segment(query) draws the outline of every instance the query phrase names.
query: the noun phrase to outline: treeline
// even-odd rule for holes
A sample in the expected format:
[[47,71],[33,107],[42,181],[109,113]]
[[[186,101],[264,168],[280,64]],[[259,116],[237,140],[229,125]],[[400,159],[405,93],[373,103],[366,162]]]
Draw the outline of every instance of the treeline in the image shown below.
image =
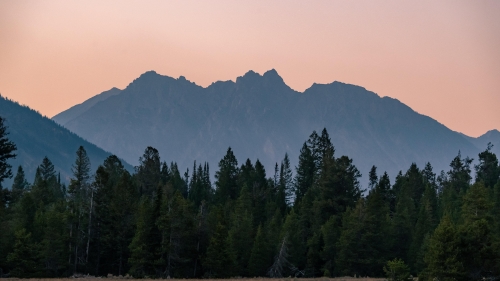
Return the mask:
[[[478,156],[478,165],[471,167],[472,159],[461,157],[460,153],[451,161],[450,170],[436,175],[430,163],[421,169],[413,164],[392,183],[386,173],[378,174],[375,166],[370,170],[368,190],[363,190],[359,184],[360,173],[347,156],[337,157],[327,131],[313,132],[301,149],[298,166],[292,169],[287,155],[273,169],[271,178],[266,178],[266,170],[258,160],[254,164],[248,158],[241,166],[230,148],[220,161],[212,185],[209,165],[195,162],[191,170],[181,174],[175,162],[162,162],[156,149],[148,146],[133,174],[126,171],[117,156],[109,156],[93,173],[84,147],[78,149],[73,167],[73,177],[67,188],[60,180],[49,159],[44,158],[31,185],[25,178],[22,167],[18,167],[11,190],[3,188],[0,209],[0,266],[6,275],[22,277],[48,277],[67,276],[77,273],[96,275],[131,275],[137,277],[213,278],[267,276],[273,277],[292,276],[310,277],[331,276],[384,276],[384,268],[396,264],[421,280],[477,280],[500,277],[500,169],[498,161],[490,146]],[[476,174],[474,181],[470,172],[474,167]]]

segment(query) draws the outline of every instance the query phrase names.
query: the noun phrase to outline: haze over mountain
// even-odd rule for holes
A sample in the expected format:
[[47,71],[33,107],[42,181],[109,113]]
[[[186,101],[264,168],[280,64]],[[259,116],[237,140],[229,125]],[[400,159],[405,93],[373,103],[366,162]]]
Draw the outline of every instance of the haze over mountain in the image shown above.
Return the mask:
[[[95,145],[90,143],[51,120],[28,107],[24,106],[0,96],[0,116],[5,119],[5,123],[9,134],[7,137],[17,145],[17,158],[8,161],[12,166],[13,175],[15,176],[18,166],[22,165],[26,175],[28,182],[32,183],[34,179],[36,168],[42,163],[42,159],[46,156],[51,160],[55,167],[56,172],[60,172],[62,181],[68,183],[72,173],[71,169],[76,159],[76,152],[80,145],[85,148],[91,162],[92,172],[111,154],[103,150]],[[10,188],[12,178],[1,183],[5,187]],[[128,163],[122,162],[129,171],[133,169]]]
[[178,162],[180,168],[191,168],[194,161],[209,162],[213,171],[217,169],[217,164],[231,145],[240,164],[248,157],[253,161],[259,159],[265,165],[268,175],[273,173],[274,165],[288,153],[293,165],[297,165],[300,148],[314,130],[319,132],[326,126],[336,150],[336,156],[347,155],[353,159],[356,166],[366,176],[371,166],[376,165],[380,174],[386,170],[393,178],[399,170],[406,171],[413,161],[421,167],[427,162],[431,163],[437,172],[448,169],[449,163],[461,150],[461,155],[476,158],[478,153],[486,148],[485,140],[499,144],[494,147],[495,152],[500,148],[500,134],[496,129],[477,139],[469,137],[453,131],[431,118],[418,113],[396,99],[380,96],[361,87],[339,82],[327,84],[314,84],[302,93],[289,88],[274,69],[261,75],[251,71],[233,81],[216,82],[205,88],[192,83],[181,76],[177,79],[160,75],[153,71],[146,72],[122,90],[112,89],[54,116],[53,120],[93,143],[135,165],[147,145],[158,149],[163,160]]

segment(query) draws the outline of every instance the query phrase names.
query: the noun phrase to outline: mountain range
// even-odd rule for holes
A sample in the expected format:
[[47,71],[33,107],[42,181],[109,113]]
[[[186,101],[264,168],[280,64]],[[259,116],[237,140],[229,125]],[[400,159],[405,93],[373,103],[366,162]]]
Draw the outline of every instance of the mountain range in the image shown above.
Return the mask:
[[173,78],[149,71],[141,75],[122,90],[114,88],[60,113],[51,119],[100,147],[121,157],[135,166],[145,148],[149,145],[158,149],[163,160],[177,162],[180,168],[192,167],[193,161],[208,162],[214,171],[227,149],[231,146],[240,164],[248,157],[253,161],[260,159],[270,176],[275,166],[288,153],[293,165],[297,165],[300,148],[314,130],[319,133],[325,127],[329,133],[337,156],[344,155],[351,157],[361,173],[367,175],[372,165],[377,165],[379,173],[386,171],[393,177],[401,170],[406,171],[413,161],[422,167],[429,161],[436,171],[448,170],[450,161],[460,152],[462,156],[476,158],[479,152],[485,150],[488,142],[493,142],[496,154],[500,155],[500,132],[493,130],[478,138],[473,138],[451,130],[430,117],[418,113],[396,99],[388,97],[382,97],[362,87],[338,82],[327,84],[314,84],[303,92],[295,91],[288,86],[274,69],[261,74],[250,71],[233,81],[218,81],[207,87],[201,87],[183,77]]
[[[4,97],[0,96],[0,116],[5,119],[5,123],[8,133],[7,138],[15,143],[17,147],[16,158],[7,162],[13,167],[12,171],[15,176],[19,164],[23,166],[28,182],[32,183],[34,179],[36,168],[41,164],[44,157],[47,156],[54,165],[56,172],[60,172],[62,182],[68,183],[72,173],[71,168],[75,162],[77,149],[81,146],[84,147],[90,160],[93,171],[111,154],[71,132],[48,118],[33,110],[26,106],[21,105]],[[2,182],[2,186],[10,188],[12,179]],[[124,162],[124,166],[129,170],[134,170],[128,163]]]

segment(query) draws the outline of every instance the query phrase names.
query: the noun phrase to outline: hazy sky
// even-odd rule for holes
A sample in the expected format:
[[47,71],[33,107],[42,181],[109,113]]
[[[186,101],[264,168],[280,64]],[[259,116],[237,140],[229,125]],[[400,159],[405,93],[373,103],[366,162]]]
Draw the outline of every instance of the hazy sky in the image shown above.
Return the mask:
[[500,1],[421,1],[239,1],[21,1],[0,0],[0,94],[28,106],[50,117],[111,87],[123,88],[145,71],[154,70],[161,74],[176,77],[182,75],[204,87],[217,80],[233,80],[250,70],[262,73],[274,67],[291,88],[302,91],[314,83],[344,82],[362,86],[383,96],[397,98],[418,112],[432,117],[452,129],[476,137],[491,129],[500,129]]

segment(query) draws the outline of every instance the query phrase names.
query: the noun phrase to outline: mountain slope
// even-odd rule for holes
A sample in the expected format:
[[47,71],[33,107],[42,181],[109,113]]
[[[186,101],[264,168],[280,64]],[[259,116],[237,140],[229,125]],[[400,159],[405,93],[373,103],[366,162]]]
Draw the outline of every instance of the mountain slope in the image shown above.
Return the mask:
[[[34,177],[37,166],[41,164],[43,158],[46,156],[51,160],[55,167],[56,171],[60,172],[62,181],[67,182],[72,174],[71,168],[76,158],[76,151],[80,145],[84,146],[90,159],[93,171],[111,154],[90,143],[59,125],[50,119],[41,115],[36,111],[0,96],[0,115],[7,120],[5,123],[8,127],[7,131],[9,132],[8,138],[14,142],[17,146],[16,159],[9,161],[13,168],[13,175],[17,170],[17,166],[22,165],[25,171],[28,182],[33,182]],[[2,186],[10,187],[10,181],[5,181]],[[125,162],[123,164],[130,170],[133,168]]]
[[91,98],[80,104],[74,106],[58,114],[51,119],[60,124],[64,124],[70,121],[86,111],[97,103],[106,99],[112,96],[120,93],[122,91],[115,87],[111,89],[95,96]]
[[251,71],[233,81],[216,82],[205,88],[198,86],[182,77],[176,79],[160,75],[153,71],[147,72],[136,79],[118,94],[96,104],[70,121],[59,123],[67,128],[132,163],[136,163],[146,146],[156,147],[164,160],[178,162],[182,168],[191,167],[194,160],[210,162],[213,171],[228,147],[232,147],[239,161],[260,159],[270,174],[276,162],[280,162],[287,152],[293,165],[297,165],[299,150],[313,130],[320,131],[326,126],[336,150],[336,156],[349,155],[363,174],[367,174],[372,165],[377,165],[379,172],[388,171],[392,177],[400,170],[406,170],[413,161],[422,167],[428,160],[437,170],[448,169],[448,165],[460,150],[463,156],[475,157],[480,150],[470,141],[429,117],[419,114],[397,100],[387,97],[381,98],[376,94],[361,87],[337,82],[329,84],[314,84],[302,93],[295,91],[287,86],[275,70],[271,70],[261,75]]

